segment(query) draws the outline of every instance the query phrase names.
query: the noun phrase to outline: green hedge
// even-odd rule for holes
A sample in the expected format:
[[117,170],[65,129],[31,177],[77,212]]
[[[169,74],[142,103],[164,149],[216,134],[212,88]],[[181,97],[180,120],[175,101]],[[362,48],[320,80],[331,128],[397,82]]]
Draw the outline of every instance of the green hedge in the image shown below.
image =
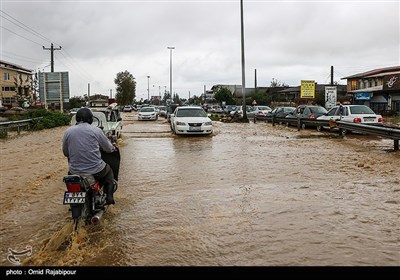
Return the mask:
[[71,116],[62,113],[57,111],[49,111],[45,109],[37,109],[39,110],[34,110],[29,112],[29,118],[33,119],[31,129],[34,130],[39,130],[57,127],[60,126],[69,125],[71,118]]

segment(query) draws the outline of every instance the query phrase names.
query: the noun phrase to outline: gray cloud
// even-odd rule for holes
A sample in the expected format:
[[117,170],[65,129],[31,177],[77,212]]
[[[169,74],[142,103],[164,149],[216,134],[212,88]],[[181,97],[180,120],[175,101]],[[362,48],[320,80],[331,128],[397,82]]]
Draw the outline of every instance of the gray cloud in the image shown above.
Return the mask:
[[[205,84],[208,90],[214,84],[241,84],[240,35],[240,10],[239,1],[177,1],[85,2],[77,1],[19,2],[3,1],[1,10],[48,38],[49,42],[1,18],[1,59],[33,69],[42,68],[49,64],[50,52],[42,50],[42,45],[49,48],[51,42],[62,46],[63,50],[55,52],[55,71],[70,71],[71,95],[84,95],[87,91],[87,84],[90,83],[92,92],[106,94],[115,87],[113,80],[118,72],[128,70],[137,80],[137,96],[147,98],[147,75],[150,75],[150,93],[157,96],[160,88],[169,90],[169,51],[166,46],[173,46],[173,88],[182,97],[202,93]],[[294,86],[298,85],[302,79],[313,79],[320,83],[329,83],[330,65],[335,66],[335,80],[351,74],[376,68],[400,64],[400,35],[399,2],[314,2],[244,1],[246,74],[246,86],[254,87],[254,69],[258,69],[258,86],[267,86],[273,78]],[[27,40],[10,32],[4,27],[35,42]]]

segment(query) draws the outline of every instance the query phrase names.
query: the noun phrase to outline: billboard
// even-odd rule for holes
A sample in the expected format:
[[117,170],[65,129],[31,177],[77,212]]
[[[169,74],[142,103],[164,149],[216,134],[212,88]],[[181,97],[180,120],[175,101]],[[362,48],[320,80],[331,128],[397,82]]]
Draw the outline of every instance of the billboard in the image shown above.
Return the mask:
[[50,103],[59,104],[62,110],[63,104],[67,99],[69,101],[70,96],[69,91],[69,79],[68,72],[39,72],[39,91],[40,101],[45,104],[46,109]]
[[325,89],[325,108],[329,110],[331,108],[336,105],[337,99],[337,87],[335,86],[326,86]]
[[300,98],[314,98],[315,96],[315,81],[313,80],[301,80],[301,91]]

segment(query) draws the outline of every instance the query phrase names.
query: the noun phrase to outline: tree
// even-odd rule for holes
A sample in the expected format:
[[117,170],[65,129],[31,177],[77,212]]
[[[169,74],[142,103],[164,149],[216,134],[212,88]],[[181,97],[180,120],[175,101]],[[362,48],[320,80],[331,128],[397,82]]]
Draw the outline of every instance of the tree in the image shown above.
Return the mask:
[[181,104],[181,101],[179,95],[176,93],[173,94],[172,102],[176,104]]
[[31,85],[30,76],[27,75],[25,80],[23,79],[22,74],[16,74],[18,75],[14,77],[14,83],[16,91],[16,99],[20,107],[26,101],[31,101],[32,97],[30,90]]
[[126,71],[117,73],[115,80],[114,81],[116,85],[116,90],[117,92],[115,96],[116,98],[116,102],[121,105],[125,105],[132,104],[134,99],[136,96],[136,83],[135,79],[132,74],[125,70]]
[[277,79],[273,78],[272,79],[270,83],[270,87],[288,87],[290,86],[286,84],[286,83],[278,81]]
[[229,105],[233,105],[234,103],[233,95],[229,89],[221,87],[221,88],[218,89],[214,96],[214,98],[218,101],[222,108],[222,103],[224,100],[226,104]]
[[255,91],[252,95],[252,100],[256,100],[257,104],[260,105],[266,105],[268,102],[269,101],[265,92]]
[[85,101],[84,97],[73,97],[69,99],[69,102],[70,108],[79,108],[85,105]]

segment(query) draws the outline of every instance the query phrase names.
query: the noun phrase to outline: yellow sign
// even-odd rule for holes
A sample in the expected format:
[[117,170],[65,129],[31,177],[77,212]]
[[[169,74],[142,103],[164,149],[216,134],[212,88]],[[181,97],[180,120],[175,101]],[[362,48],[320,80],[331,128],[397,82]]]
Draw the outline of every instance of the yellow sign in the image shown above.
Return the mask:
[[303,98],[314,98],[315,96],[315,81],[311,80],[302,80],[301,83],[301,92],[300,97]]

